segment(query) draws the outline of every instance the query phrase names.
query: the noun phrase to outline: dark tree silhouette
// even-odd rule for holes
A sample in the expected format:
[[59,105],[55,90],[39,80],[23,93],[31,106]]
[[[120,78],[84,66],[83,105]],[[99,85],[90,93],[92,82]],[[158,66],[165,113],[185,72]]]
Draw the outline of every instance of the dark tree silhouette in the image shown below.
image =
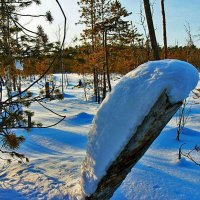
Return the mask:
[[153,50],[154,60],[159,60],[160,58],[159,54],[157,41],[156,38],[154,26],[152,16],[150,4],[149,0],[143,0],[145,12],[147,22],[149,33],[152,49]]

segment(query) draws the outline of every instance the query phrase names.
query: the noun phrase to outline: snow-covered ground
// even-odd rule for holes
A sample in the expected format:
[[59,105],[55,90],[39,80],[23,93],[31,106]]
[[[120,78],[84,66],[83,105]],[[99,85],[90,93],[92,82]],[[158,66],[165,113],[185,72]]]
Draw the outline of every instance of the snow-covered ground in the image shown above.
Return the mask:
[[[46,129],[33,129],[28,132],[19,129],[16,133],[25,135],[26,140],[19,151],[25,153],[30,158],[30,162],[27,166],[23,165],[11,165],[6,172],[0,174],[0,200],[20,200],[29,199],[33,200],[46,199],[69,199],[70,195],[75,193],[80,190],[81,170],[81,164],[86,154],[87,136],[92,120],[97,111],[99,105],[90,101],[85,101],[83,88],[72,87],[76,85],[81,76],[74,74],[68,74],[70,86],[65,91],[66,95],[63,101],[55,100],[44,104],[61,115],[66,115],[66,119],[58,125],[54,127]],[[189,160],[184,158],[178,161],[178,150],[181,144],[186,143],[183,147],[183,152],[187,152],[195,146],[195,144],[200,145],[200,105],[196,103],[192,105],[190,114],[187,121],[186,127],[181,135],[179,143],[176,139],[176,121],[175,117],[171,120],[150,148],[129,174],[123,183],[113,196],[111,200],[139,200],[143,199],[147,200],[151,199],[156,200],[182,199],[186,200],[191,199],[196,200],[200,199],[200,167]],[[35,120],[43,123],[43,125],[49,125],[58,121],[59,118],[43,108],[39,104],[35,103],[30,107],[35,111]],[[36,85],[32,90],[34,93],[38,93],[39,89]],[[194,158],[200,162],[200,153],[197,153]],[[119,79],[115,76],[112,81],[114,86]],[[61,77],[56,74],[57,80]],[[190,102],[194,101],[191,96]]]

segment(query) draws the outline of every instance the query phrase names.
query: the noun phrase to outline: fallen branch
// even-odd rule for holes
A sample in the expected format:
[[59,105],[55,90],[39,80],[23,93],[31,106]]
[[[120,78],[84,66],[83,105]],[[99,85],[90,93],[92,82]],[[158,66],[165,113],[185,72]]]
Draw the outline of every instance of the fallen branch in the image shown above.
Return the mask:
[[183,156],[187,158],[197,165],[200,166],[200,162],[198,162],[193,158],[191,154],[194,152],[200,152],[200,147],[198,145],[194,145],[196,146],[191,150],[189,152],[185,153],[182,152],[182,146],[186,144],[185,143],[181,145],[179,149],[179,158],[178,156],[179,160],[183,157],[181,156]]

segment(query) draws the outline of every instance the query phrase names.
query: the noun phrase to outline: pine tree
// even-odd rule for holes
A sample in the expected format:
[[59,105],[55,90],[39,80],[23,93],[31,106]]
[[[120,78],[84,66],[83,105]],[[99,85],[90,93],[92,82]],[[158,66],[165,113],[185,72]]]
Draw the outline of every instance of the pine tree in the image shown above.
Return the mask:
[[[110,48],[114,45],[131,45],[131,42],[139,36],[135,27],[132,29],[131,23],[125,20],[130,14],[121,4],[118,0],[82,0],[79,1],[81,16],[81,23],[85,24],[86,28],[82,34],[82,38],[84,38],[85,42],[90,44],[92,48],[91,54],[92,53],[97,56],[97,52],[102,52],[101,58],[103,59],[102,62],[97,62],[99,63],[94,64],[94,68],[97,73],[94,77],[94,88],[97,88],[95,96],[98,97],[98,93],[101,92],[102,94],[102,99],[104,99],[106,95],[107,90],[111,92],[110,71],[110,64],[109,60]],[[101,86],[101,91],[99,91],[99,86]]]
[[[16,90],[16,79],[17,71],[14,63],[24,61],[25,65],[28,60],[35,59],[39,59],[39,58],[49,54],[49,50],[52,48],[52,44],[48,42],[48,38],[41,26],[37,26],[37,30],[31,30],[22,25],[19,20],[20,17],[31,17],[29,18],[41,17],[46,18],[47,21],[52,22],[53,19],[49,11],[41,15],[25,14],[21,14],[21,10],[34,4],[40,5],[40,0],[34,0],[30,1],[24,0],[19,1],[15,0],[1,0],[0,5],[0,50],[1,66],[4,70],[5,74],[0,77],[0,133],[1,145],[0,152],[9,157],[4,156],[9,165],[13,157],[20,163],[28,161],[28,159],[22,154],[17,153],[16,151],[24,140],[24,136],[17,136],[13,130],[13,128],[22,128],[28,129],[34,126],[40,127],[41,123],[30,122],[30,119],[34,112],[23,111],[24,106],[28,107],[32,102],[37,100],[37,98],[32,98],[32,94],[28,90],[31,86],[27,87],[24,91],[19,90],[17,93],[13,94],[12,87]],[[2,95],[2,88],[5,84],[8,96],[7,99]]]
[[[110,75],[109,68],[110,70],[109,63],[109,44],[125,43],[127,44],[126,40],[129,38],[130,28],[130,22],[124,20],[124,18],[129,16],[132,13],[128,13],[128,12],[121,4],[118,0],[113,1],[105,0],[101,0],[99,1],[98,12],[100,21],[96,23],[98,28],[102,34],[102,39],[104,55],[104,61],[105,65],[103,71],[107,72],[106,73],[109,91],[111,91]],[[105,98],[105,96],[102,97]]]
[[[85,45],[89,45],[90,47],[90,52],[88,53],[92,54],[96,51],[97,41],[97,33],[95,29],[95,25],[97,20],[96,9],[97,4],[97,0],[79,0],[78,3],[79,7],[80,5],[80,9],[79,11],[81,14],[80,19],[78,23],[80,24],[84,24],[86,28],[84,29],[82,35],[81,33],[81,38]],[[99,95],[98,97],[99,89],[98,71],[96,66],[95,64],[92,68],[93,76],[93,81],[95,100],[96,102],[100,102]]]

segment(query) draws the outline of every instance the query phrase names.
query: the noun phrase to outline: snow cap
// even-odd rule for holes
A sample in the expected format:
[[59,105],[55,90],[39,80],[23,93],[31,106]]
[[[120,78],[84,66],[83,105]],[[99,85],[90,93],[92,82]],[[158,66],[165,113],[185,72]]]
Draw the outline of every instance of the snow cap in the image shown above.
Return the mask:
[[82,166],[82,188],[85,195],[89,196],[96,190],[97,186],[101,179],[106,173],[106,171],[122,150],[138,127],[164,90],[167,94],[171,103],[176,103],[180,101],[183,101],[196,86],[199,79],[199,75],[197,69],[189,63],[177,60],[168,60],[152,61],[141,65],[136,69],[130,72],[125,76],[122,79],[115,87],[102,103],[93,121],[93,123],[89,133],[88,140],[87,154]]

